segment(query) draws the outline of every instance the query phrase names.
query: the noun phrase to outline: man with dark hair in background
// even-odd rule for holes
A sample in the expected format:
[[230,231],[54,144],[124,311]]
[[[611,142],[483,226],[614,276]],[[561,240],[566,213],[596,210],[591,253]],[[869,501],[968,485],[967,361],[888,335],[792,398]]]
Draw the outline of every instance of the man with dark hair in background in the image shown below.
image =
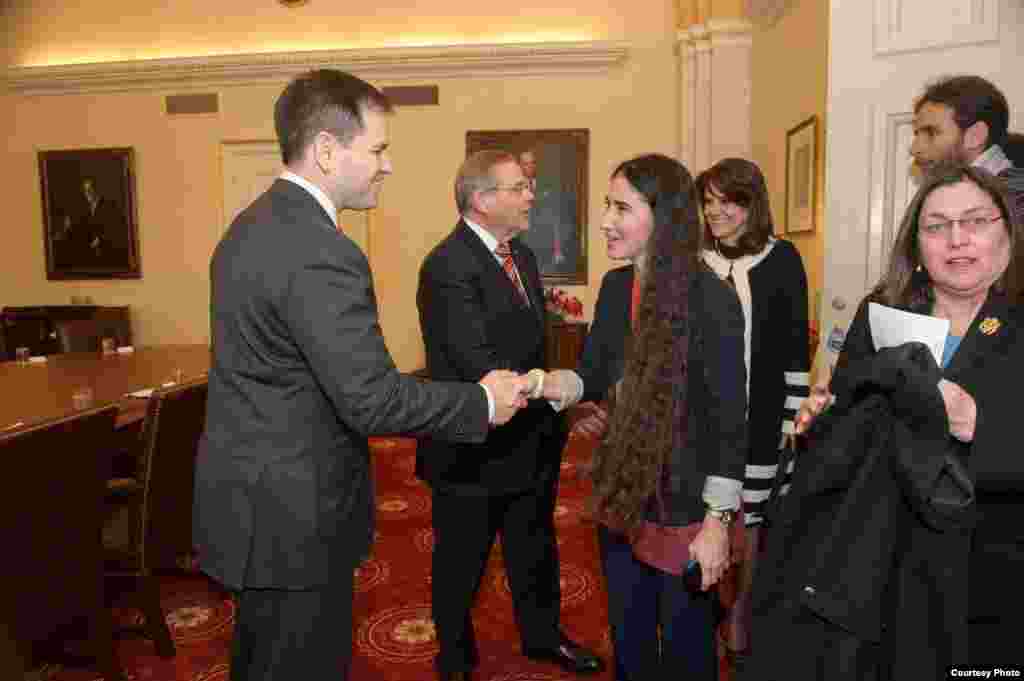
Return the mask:
[[957,161],[978,166],[1006,180],[1019,210],[1024,209],[1024,168],[1017,168],[1002,148],[1008,137],[1009,112],[1006,97],[990,81],[975,75],[962,75],[940,79],[929,85],[915,103],[913,128],[915,136],[910,150],[916,165],[923,173],[940,161]]
[[365,254],[340,230],[338,210],[374,208],[382,182],[393,171],[388,152],[388,100],[375,87],[347,73],[320,69],[299,76],[288,85],[275,103],[274,122],[286,170],[265,193],[239,214],[216,249],[211,264],[212,360],[205,432],[200,444],[195,476],[194,534],[202,570],[234,592],[236,616],[230,674],[232,681],[342,681],[347,678],[351,654],[353,570],[369,553],[374,531],[373,482],[367,435],[410,433],[463,442],[482,442],[492,426],[506,423],[526,400],[527,380],[510,372],[489,372],[475,384],[427,382],[397,371],[382,337],[370,268]]

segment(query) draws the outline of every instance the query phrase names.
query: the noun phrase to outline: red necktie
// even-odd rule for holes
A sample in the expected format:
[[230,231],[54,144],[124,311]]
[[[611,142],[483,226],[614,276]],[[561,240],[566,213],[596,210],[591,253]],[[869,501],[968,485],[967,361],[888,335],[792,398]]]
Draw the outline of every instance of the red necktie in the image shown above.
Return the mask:
[[503,242],[498,244],[494,252],[502,261],[502,265],[507,275],[514,285],[526,304],[529,305],[529,300],[523,284],[520,278],[512,256],[511,249],[507,242]]

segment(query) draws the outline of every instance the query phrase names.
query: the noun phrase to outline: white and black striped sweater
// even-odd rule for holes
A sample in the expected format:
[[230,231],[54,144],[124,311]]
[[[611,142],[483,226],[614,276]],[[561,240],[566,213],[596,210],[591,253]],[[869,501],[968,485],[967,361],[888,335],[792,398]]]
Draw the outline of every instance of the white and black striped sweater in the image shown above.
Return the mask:
[[799,253],[789,241],[772,239],[760,253],[729,259],[715,251],[705,249],[703,257],[708,266],[723,279],[731,275],[744,312],[749,405],[748,410],[749,444],[743,495],[747,526],[763,522],[763,509],[769,497],[778,468],[780,443],[783,435],[793,432],[793,420],[801,402],[808,395],[809,385],[808,294],[806,273]]

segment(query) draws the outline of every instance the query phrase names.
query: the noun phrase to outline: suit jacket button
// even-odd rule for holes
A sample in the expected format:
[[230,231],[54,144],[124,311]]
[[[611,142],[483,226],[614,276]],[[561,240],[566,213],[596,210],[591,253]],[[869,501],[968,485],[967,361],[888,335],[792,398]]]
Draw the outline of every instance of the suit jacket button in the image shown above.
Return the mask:
[[815,588],[811,586],[805,586],[803,590],[805,594],[809,596],[813,596],[817,593],[816,592]]

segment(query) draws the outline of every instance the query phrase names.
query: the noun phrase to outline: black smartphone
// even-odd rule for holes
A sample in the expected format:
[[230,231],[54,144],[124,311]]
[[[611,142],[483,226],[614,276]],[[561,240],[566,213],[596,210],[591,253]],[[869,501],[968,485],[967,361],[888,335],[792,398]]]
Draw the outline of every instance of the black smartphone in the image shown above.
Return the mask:
[[695,559],[690,559],[687,563],[682,576],[686,588],[692,591],[700,591],[702,584],[702,570],[699,562]]

